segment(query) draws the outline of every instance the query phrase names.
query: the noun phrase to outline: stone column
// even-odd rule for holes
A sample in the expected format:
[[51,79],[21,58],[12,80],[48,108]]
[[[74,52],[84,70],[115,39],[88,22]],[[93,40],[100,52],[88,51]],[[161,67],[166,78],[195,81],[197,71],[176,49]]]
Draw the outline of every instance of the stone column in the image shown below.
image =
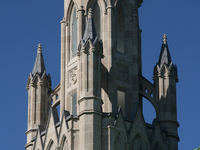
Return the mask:
[[60,118],[62,115],[64,109],[65,111],[65,71],[66,67],[65,69],[66,57],[66,50],[65,52],[66,46],[66,22],[64,17],[63,20],[59,23],[61,23],[61,71],[60,92],[61,93],[60,96]]
[[65,96],[64,94],[65,98],[65,104],[64,102],[65,107],[65,110],[67,110],[68,101],[67,100],[67,89],[69,85],[67,84],[69,84],[68,81],[68,73],[67,66],[69,62],[71,57],[70,44],[70,26],[68,21],[66,24],[66,38],[65,36],[66,40],[65,55],[65,78],[64,76],[65,80]]
[[114,111],[113,108],[114,103],[115,102],[111,102],[111,100],[113,101],[115,99],[114,95],[116,95],[114,83],[114,72],[112,71],[116,70],[112,67],[114,67],[113,60],[113,35],[112,37],[113,33],[113,17],[114,17],[113,13],[113,9],[114,9],[112,4],[110,0],[108,3],[109,5],[107,7],[107,27],[108,25],[107,30],[108,40],[107,57],[107,69],[109,74],[108,89],[109,89],[108,92],[108,98],[109,96],[108,105],[108,112],[112,112]]

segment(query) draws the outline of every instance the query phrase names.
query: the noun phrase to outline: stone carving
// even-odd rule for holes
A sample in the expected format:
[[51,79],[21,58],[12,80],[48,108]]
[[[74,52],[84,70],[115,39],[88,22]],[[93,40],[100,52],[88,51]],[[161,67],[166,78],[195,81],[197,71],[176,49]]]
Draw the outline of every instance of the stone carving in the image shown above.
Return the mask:
[[117,66],[117,76],[118,80],[125,82],[129,82],[127,81],[128,77],[128,73],[127,68],[126,68],[123,66]]
[[74,68],[69,71],[69,82],[72,84],[70,85],[75,85],[77,81],[77,67]]

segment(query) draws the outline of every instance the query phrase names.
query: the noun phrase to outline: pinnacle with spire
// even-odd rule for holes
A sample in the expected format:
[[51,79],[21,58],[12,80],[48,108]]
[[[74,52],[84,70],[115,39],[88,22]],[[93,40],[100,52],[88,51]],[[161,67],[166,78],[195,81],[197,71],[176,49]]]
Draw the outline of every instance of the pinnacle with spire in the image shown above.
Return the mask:
[[171,57],[168,46],[167,41],[167,37],[165,33],[163,36],[163,43],[161,49],[160,56],[159,57],[158,64],[160,67],[164,64],[166,64],[168,67],[172,61],[171,58]]
[[42,45],[40,44],[38,44],[37,56],[36,57],[34,65],[32,72],[32,74],[34,77],[37,72],[40,76],[41,77],[42,76],[44,72],[46,72],[44,61],[42,53]]
[[83,39],[83,42],[85,42],[89,39],[93,42],[97,37],[97,36],[94,24],[93,17],[92,13],[93,13],[91,8],[89,8],[88,14],[88,18],[84,34],[82,41]]

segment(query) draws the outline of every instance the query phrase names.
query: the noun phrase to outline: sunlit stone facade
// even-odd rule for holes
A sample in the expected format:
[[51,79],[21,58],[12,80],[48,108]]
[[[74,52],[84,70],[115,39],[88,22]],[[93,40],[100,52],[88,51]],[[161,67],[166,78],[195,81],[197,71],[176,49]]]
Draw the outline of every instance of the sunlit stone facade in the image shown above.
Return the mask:
[[[179,138],[177,133],[177,129],[179,125],[177,121],[176,98],[177,68],[172,62],[167,43],[167,38],[164,34],[159,60],[154,68],[153,84],[149,82],[146,78],[142,76],[141,55],[141,31],[138,20],[138,8],[142,5],[143,0],[131,0],[127,1],[119,0],[64,0],[64,16],[61,22],[61,80],[59,85],[52,90],[51,87],[51,76],[47,75],[42,54],[42,47],[39,43],[38,50],[33,70],[30,74],[27,81],[28,99],[28,122],[26,150],[177,150]],[[142,108],[142,96],[151,102],[156,112],[156,118],[152,120],[152,124],[145,123]]]

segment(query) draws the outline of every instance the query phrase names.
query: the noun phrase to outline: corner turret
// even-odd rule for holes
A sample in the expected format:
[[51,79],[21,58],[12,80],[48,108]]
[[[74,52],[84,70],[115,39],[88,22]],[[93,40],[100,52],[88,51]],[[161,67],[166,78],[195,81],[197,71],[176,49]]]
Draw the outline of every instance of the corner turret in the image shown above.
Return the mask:
[[41,44],[39,44],[38,47],[37,54],[34,66],[32,71],[29,75],[27,83],[28,97],[28,128],[26,132],[27,136],[27,141],[26,148],[27,150],[31,149],[32,145],[31,139],[35,136],[38,125],[43,126],[43,127],[46,125],[48,109],[49,106],[47,98],[48,97],[48,93],[51,89],[51,79],[50,75],[47,76],[43,57]]
[[[80,85],[82,85],[83,86],[79,86],[80,90],[80,98],[78,101],[80,110],[79,114],[80,122],[83,122],[80,126],[80,139],[85,139],[79,143],[82,150],[93,149],[97,150],[101,149],[101,126],[102,106],[103,102],[101,98],[101,59],[103,56],[103,51],[102,46],[97,37],[94,24],[92,17],[92,9],[89,9],[89,14],[87,23],[85,31],[83,38],[80,42],[78,49],[79,63],[79,70],[82,70],[81,71],[79,75]],[[87,140],[83,137],[87,137],[90,136]],[[91,121],[89,122],[86,121],[86,118]]]
[[157,64],[154,69],[154,81],[156,93],[156,101],[157,105],[156,104],[157,115],[158,119],[159,117],[160,125],[166,127],[168,134],[167,133],[168,139],[167,137],[169,144],[169,149],[174,150],[178,149],[178,144],[179,138],[177,133],[177,129],[179,125],[177,121],[177,113],[176,92],[176,84],[178,81],[177,73],[177,69],[176,65],[173,64],[169,50],[167,43],[167,39],[166,34],[164,34],[163,39],[163,43],[161,49],[160,56]]

